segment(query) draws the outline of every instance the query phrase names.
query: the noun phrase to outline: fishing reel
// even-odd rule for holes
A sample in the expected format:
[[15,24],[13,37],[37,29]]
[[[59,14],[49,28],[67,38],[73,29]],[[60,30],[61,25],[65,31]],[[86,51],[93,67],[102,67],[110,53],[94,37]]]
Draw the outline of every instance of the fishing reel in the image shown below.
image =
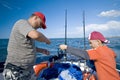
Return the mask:
[[58,48],[57,53],[58,54],[53,56],[48,60],[51,62],[55,62],[64,58],[65,60],[66,58],[66,56],[65,51],[62,50]]

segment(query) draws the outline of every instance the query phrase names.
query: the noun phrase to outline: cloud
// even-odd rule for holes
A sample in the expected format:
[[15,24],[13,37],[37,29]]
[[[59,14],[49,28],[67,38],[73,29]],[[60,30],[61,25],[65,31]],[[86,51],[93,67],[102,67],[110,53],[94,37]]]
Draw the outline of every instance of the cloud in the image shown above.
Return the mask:
[[6,4],[2,4],[3,6],[11,10],[13,9],[13,8]]
[[101,12],[98,16],[109,17],[119,17],[120,15],[120,11],[118,10],[111,10],[109,11],[105,11]]
[[6,1],[2,1],[0,4],[4,7],[9,10],[11,10],[15,9],[20,10],[22,8],[15,6],[17,5],[11,4],[11,3]]
[[[88,37],[89,34],[93,31],[97,31],[101,32],[104,36],[109,37],[116,36],[120,36],[120,21],[108,21],[108,22],[101,24],[89,24],[85,26],[85,29],[86,35],[84,36]],[[83,32],[83,26],[77,26],[71,29],[69,28],[71,27],[68,28],[67,35],[68,38],[80,38],[84,37]],[[59,31],[54,31],[54,34],[53,32],[49,32],[49,35],[46,30],[46,33],[44,30],[43,33],[51,38],[64,38],[65,36],[64,29],[60,28],[59,27]]]
[[[85,29],[86,27],[86,38],[88,36],[90,32],[94,31],[98,31],[104,34],[104,35],[108,37],[115,36],[120,36],[120,27],[119,29],[120,25],[120,21],[109,21],[103,24],[90,24],[86,25]],[[76,27],[75,32],[72,32],[72,34],[75,34],[73,35],[77,37],[78,35],[77,34],[81,35],[82,38],[83,34],[83,27]]]

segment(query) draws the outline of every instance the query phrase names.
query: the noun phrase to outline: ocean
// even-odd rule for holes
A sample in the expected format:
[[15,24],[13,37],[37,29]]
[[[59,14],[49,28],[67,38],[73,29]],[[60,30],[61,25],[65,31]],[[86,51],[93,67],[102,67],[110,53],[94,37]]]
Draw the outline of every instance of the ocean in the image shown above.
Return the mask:
[[[47,49],[50,51],[50,56],[53,55],[57,55],[59,47],[60,44],[64,44],[65,43],[65,39],[63,38],[51,38],[50,41],[51,39],[51,43],[52,44],[48,45],[44,43],[38,42],[36,40],[36,46],[39,47]],[[90,47],[87,39],[86,38],[85,45],[84,47],[84,39],[82,38],[69,38],[66,40],[67,44],[68,45],[76,48],[83,49],[90,49]],[[116,60],[119,64],[120,62],[120,38],[109,38],[107,39],[111,42],[110,43],[106,45],[108,46],[114,50],[116,52],[117,56]],[[0,39],[0,62],[2,62],[6,60],[7,52],[7,47],[9,39]],[[37,53],[37,57],[40,57],[42,54],[41,53]],[[44,61],[45,58],[40,58]]]

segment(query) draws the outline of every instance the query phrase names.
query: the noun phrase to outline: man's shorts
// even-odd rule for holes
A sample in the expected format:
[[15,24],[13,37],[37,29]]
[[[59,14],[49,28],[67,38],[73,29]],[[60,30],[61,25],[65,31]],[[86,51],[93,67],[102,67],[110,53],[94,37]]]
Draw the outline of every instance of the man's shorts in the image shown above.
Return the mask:
[[19,67],[12,64],[8,63],[5,68],[3,72],[3,74],[4,80],[35,80],[35,78],[33,79],[31,79],[31,75],[34,74],[30,72],[32,71],[27,71]]

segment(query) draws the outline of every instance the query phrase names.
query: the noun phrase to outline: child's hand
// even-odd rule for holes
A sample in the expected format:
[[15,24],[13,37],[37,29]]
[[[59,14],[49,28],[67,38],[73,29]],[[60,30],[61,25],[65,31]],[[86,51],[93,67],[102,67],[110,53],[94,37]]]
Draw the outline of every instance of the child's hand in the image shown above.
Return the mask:
[[67,45],[63,44],[62,44],[58,47],[62,50],[63,50],[67,49]]

